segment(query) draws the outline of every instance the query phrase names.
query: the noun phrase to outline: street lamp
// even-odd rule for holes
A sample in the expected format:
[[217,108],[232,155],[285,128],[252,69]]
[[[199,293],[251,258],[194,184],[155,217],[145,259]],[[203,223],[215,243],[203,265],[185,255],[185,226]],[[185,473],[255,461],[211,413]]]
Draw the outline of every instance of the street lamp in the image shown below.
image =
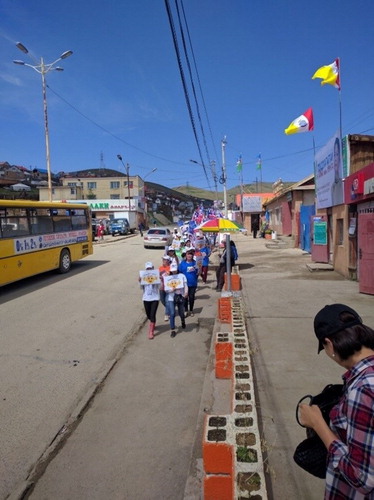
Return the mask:
[[157,168],[154,168],[146,174],[143,179],[143,183],[147,177],[156,171],[157,171]]
[[[44,116],[45,134],[46,154],[46,158],[48,181],[48,185],[49,201],[52,201],[52,186],[50,162],[49,132],[48,125],[47,101],[46,88],[46,80],[45,75],[50,71],[54,70],[59,71],[63,71],[63,68],[55,65],[59,60],[65,59],[74,53],[70,50],[62,53],[61,56],[51,63],[45,64],[43,58],[40,58],[40,63],[36,60],[37,64],[33,65],[20,60],[12,61],[16,64],[30,67],[40,74],[42,79],[42,90],[43,100]],[[27,48],[21,43],[16,43],[17,48],[25,54],[27,54],[31,57]]]
[[120,160],[124,167],[126,171],[127,178],[127,182],[128,194],[129,211],[131,211],[130,194],[130,182],[129,171],[130,167],[129,163],[124,163],[121,155],[119,154],[117,154],[117,158]]
[[156,171],[157,171],[157,168],[154,168],[146,174],[143,179],[143,189],[144,207],[144,211],[146,215],[148,211],[146,192],[145,181],[145,180],[147,177]]
[[[215,168],[216,162],[213,160],[210,161],[211,170],[214,182],[215,190],[215,197],[217,201],[218,199],[218,191],[217,184],[218,178],[216,174]],[[204,165],[197,161],[192,159],[190,159],[190,162],[197,164],[203,167],[204,167]]]

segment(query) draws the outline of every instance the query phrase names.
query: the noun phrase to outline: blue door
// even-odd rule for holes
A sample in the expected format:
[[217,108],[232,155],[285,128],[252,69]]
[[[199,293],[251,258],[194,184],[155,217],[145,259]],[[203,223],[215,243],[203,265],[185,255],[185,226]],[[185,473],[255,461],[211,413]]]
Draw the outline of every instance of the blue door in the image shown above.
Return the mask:
[[300,248],[311,254],[311,216],[315,215],[315,205],[307,206],[301,204],[300,211]]

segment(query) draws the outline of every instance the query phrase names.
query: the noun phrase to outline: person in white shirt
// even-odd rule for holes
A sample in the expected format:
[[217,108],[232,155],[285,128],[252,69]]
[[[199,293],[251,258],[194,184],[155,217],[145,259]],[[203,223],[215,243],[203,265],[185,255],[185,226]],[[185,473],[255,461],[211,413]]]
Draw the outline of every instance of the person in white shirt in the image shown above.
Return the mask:
[[[143,295],[142,298],[144,307],[147,317],[149,321],[149,325],[148,338],[153,340],[156,322],[156,315],[160,299],[160,284],[147,284],[145,285],[140,285],[143,291]],[[146,262],[145,267],[146,270],[150,270],[154,269],[152,262]]]
[[[182,329],[186,329],[185,318],[185,314],[184,303],[185,299],[188,295],[188,289],[186,277],[182,274],[178,273],[178,269],[177,265],[172,263],[170,266],[170,275],[175,276],[175,283],[179,285],[166,290],[166,299],[165,297],[166,310],[169,317],[170,326],[171,330],[171,336],[173,339],[176,335],[175,320],[175,307],[177,307],[179,317],[181,318],[181,323]],[[169,285],[171,284],[169,280]]]

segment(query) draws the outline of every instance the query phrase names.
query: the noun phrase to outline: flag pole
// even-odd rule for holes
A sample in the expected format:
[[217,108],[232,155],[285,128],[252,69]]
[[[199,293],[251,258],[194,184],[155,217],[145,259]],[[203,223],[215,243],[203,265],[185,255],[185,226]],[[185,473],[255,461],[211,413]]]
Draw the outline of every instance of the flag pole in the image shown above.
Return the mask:
[[262,162],[261,153],[259,153],[257,158],[257,170],[260,170],[260,191],[262,194]]
[[338,62],[339,80],[339,105],[339,119],[340,137],[340,141],[341,153],[342,151],[342,136],[343,138],[342,131],[342,108],[341,89],[341,83],[340,85],[341,79],[340,59],[341,58],[337,58]]
[[313,159],[314,177],[314,183],[316,184],[317,175],[316,168],[316,151],[315,140],[314,133],[312,134],[313,146]]

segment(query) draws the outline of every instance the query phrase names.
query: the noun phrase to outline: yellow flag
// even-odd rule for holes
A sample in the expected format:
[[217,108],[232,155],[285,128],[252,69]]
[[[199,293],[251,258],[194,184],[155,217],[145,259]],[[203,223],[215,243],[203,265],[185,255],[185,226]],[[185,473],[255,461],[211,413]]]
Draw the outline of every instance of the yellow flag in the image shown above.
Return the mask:
[[332,64],[320,67],[314,74],[311,79],[322,78],[321,85],[329,84],[340,90],[340,63],[338,57]]

